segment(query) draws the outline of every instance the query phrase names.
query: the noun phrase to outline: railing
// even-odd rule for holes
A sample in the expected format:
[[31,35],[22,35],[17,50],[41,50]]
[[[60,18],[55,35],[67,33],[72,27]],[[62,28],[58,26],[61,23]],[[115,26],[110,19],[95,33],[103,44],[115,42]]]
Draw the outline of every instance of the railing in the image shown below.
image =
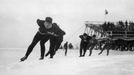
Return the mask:
[[109,35],[114,38],[127,38],[134,39],[134,32],[132,31],[107,31],[108,35]]

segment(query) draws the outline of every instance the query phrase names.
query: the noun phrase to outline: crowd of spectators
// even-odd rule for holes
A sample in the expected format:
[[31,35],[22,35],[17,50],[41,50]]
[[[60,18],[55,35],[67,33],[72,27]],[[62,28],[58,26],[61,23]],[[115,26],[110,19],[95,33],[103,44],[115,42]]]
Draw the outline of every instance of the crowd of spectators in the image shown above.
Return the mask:
[[131,21],[127,22],[129,21],[122,22],[124,21],[119,21],[115,23],[113,22],[104,22],[101,26],[101,28],[105,31],[134,31],[134,22]]

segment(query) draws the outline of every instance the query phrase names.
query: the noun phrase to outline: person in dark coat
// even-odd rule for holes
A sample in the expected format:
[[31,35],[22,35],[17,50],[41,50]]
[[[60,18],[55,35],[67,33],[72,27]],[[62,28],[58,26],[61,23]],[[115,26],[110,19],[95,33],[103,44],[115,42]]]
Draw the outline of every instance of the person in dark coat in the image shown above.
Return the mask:
[[109,51],[112,46],[112,40],[109,38],[108,37],[105,41],[105,44],[103,48],[102,48],[100,53],[98,53],[98,55],[102,54],[102,53],[106,48],[107,52],[107,57],[109,55]]
[[90,51],[89,56],[91,56],[92,52],[92,51],[94,48],[98,43],[97,38],[96,40],[96,35],[93,35],[91,41],[90,39],[87,47],[87,49],[91,50]]
[[68,44],[68,43],[67,41],[64,45],[65,52],[65,56],[67,56]]
[[[46,17],[46,19],[44,20],[37,19],[37,23],[39,27],[39,29],[35,36],[34,37],[32,42],[29,46],[25,55],[25,56],[20,59],[22,61],[26,60],[32,51],[36,44],[40,41],[41,51],[41,55],[40,59],[42,60],[44,57],[45,50],[45,46],[44,43],[48,41],[51,37],[52,35],[55,36],[55,34],[50,34],[55,32],[53,31],[55,31],[57,27],[56,27],[52,25],[52,18],[50,17]],[[44,41],[41,41],[42,40]]]
[[89,40],[92,38],[85,33],[84,34],[79,36],[81,38],[80,47],[80,57],[86,56],[85,55],[87,49],[87,46],[89,42]]
[[48,56],[50,53],[50,58],[54,58],[53,57],[56,53],[56,52],[59,48],[63,40],[63,37],[66,33],[55,23],[53,23],[53,27],[54,25],[56,29],[54,33],[55,34],[57,34],[55,36],[51,36],[50,41],[50,46],[49,50],[46,54],[45,56]]

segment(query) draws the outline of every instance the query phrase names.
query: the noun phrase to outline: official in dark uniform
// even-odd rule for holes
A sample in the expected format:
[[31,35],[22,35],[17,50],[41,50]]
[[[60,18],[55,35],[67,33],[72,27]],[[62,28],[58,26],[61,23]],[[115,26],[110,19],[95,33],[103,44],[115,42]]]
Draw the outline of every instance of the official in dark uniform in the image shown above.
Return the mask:
[[68,48],[68,43],[67,41],[64,45],[65,52],[65,56],[67,56]]

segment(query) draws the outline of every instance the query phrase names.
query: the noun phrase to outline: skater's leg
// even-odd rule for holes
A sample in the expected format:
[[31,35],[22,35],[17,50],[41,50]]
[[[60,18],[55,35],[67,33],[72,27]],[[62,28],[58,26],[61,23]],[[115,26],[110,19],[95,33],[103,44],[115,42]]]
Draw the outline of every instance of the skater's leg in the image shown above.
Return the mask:
[[102,53],[104,50],[104,48],[100,50],[102,51],[99,53],[98,54],[98,55],[102,54]]
[[80,58],[82,55],[82,49],[83,49],[81,44],[80,49]]
[[56,50],[57,52],[59,48],[60,47],[63,40],[63,37],[59,37],[58,39],[55,39],[55,44],[54,55],[56,54]]
[[84,48],[83,49],[84,51],[83,56],[85,56],[87,49],[87,45],[89,44],[85,44]]
[[65,56],[67,56],[67,47],[65,50]]
[[81,40],[80,44],[80,48],[79,52],[80,56],[78,57],[82,57],[82,52],[83,46],[83,42]]
[[101,53],[105,50],[103,49],[106,49],[107,45],[103,45],[105,46],[102,48],[100,53],[98,53],[98,55],[103,54]]
[[84,50],[83,56],[85,56],[87,49],[86,48],[82,49]]
[[50,49],[46,54],[45,56],[47,57],[50,53]]
[[41,39],[40,44],[40,49],[41,47],[40,51],[41,49],[41,58],[39,59],[44,59],[45,49],[45,43],[49,40],[49,36],[45,36]]
[[107,57],[109,54],[110,46],[109,48],[108,46],[107,51]]
[[55,39],[55,42],[58,42],[56,44],[55,51],[57,51],[61,45],[62,41],[63,41],[63,37],[59,37],[58,39]]
[[25,56],[20,59],[22,61],[26,60],[30,54],[37,43],[39,42],[42,37],[43,36],[38,33],[36,33],[36,35],[34,37],[32,42],[28,48],[26,53]]
[[29,55],[32,51],[36,44],[41,40],[42,36],[43,35],[41,35],[38,33],[37,33],[34,38],[32,42],[28,48],[26,54],[24,55],[28,57]]
[[91,57],[92,51],[96,45],[94,43],[93,45],[91,45],[89,57],[90,55]]
[[50,58],[53,58],[54,54],[55,49],[54,51],[56,45],[55,38],[52,37],[50,40],[50,50],[49,48],[50,52]]

